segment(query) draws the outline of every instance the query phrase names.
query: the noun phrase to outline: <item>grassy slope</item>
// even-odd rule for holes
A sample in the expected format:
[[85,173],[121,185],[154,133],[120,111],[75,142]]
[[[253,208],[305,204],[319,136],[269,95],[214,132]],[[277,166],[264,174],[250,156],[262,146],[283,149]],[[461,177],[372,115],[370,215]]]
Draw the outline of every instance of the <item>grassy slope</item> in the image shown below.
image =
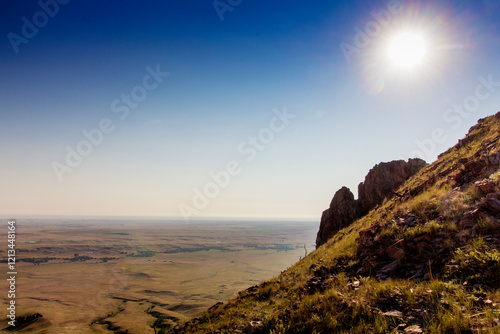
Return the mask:
[[[206,312],[188,322],[173,329],[165,328],[160,332],[205,333],[247,332],[258,333],[377,333],[421,331],[431,333],[466,333],[483,332],[500,333],[500,254],[498,241],[500,237],[500,219],[492,212],[470,215],[474,227],[464,227],[464,214],[478,206],[486,197],[474,183],[459,187],[460,172],[467,162],[475,161],[500,151],[500,114],[480,121],[459,144],[442,154],[436,162],[424,168],[399,190],[403,197],[390,199],[350,226],[342,230],[324,245],[275,278],[242,292],[235,298]],[[405,249],[396,259],[387,255],[383,250],[399,241],[409,245],[423,236],[427,244],[419,244],[412,250]],[[485,174],[468,176],[476,180],[489,179],[499,192],[500,174],[496,165]],[[371,227],[371,243],[360,244],[360,231]]]

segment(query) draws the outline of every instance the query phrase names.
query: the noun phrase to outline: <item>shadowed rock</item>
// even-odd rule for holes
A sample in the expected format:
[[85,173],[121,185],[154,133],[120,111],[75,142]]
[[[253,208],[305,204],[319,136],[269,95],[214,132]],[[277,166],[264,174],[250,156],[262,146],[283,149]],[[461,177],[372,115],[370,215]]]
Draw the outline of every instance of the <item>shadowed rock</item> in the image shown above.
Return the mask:
[[426,165],[426,162],[420,159],[409,159],[408,161],[400,160],[383,163],[378,164],[371,169],[365,178],[364,182],[360,183],[358,187],[358,200],[355,200],[352,193],[347,187],[343,187],[335,193],[328,209],[323,212],[319,229],[316,241],[317,247],[325,243],[341,229],[348,226],[356,220],[367,214],[370,210],[383,202],[385,198],[392,196],[395,191],[406,181]]
[[336,192],[330,204],[330,208],[324,211],[322,215],[320,227],[317,237],[316,243],[319,245],[323,244],[342,228],[347,226],[357,219],[359,210],[357,206],[357,203],[351,191],[347,187],[343,187]]
[[395,191],[407,180],[427,164],[426,162],[420,159],[409,159],[408,162],[401,160],[394,161],[378,164],[371,169],[365,178],[365,181],[359,184],[358,189],[358,200],[360,208],[360,215],[365,215],[376,206],[382,203],[384,199],[391,195]]

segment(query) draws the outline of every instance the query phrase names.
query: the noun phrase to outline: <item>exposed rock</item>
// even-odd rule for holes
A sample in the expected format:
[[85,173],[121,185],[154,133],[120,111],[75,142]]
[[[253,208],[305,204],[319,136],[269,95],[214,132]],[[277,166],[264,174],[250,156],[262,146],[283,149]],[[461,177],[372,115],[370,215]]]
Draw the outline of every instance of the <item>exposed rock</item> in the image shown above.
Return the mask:
[[324,244],[341,229],[349,225],[366,214],[376,206],[382,203],[385,198],[392,196],[397,189],[407,180],[427,164],[422,159],[409,159],[408,162],[400,160],[383,163],[378,164],[371,169],[365,178],[365,181],[358,186],[358,200],[355,200],[352,193],[347,187],[343,187],[335,193],[328,209],[323,212],[316,242],[317,246]]
[[238,296],[241,298],[248,296],[252,296],[257,294],[259,290],[257,285],[253,285],[255,286],[252,286],[243,291],[238,292]]
[[380,228],[380,224],[375,224],[370,227],[366,229],[360,231],[359,234],[360,239],[359,240],[359,244],[364,245],[367,247],[369,247],[373,245],[373,238],[377,233]]
[[384,316],[390,317],[401,318],[403,317],[403,313],[401,311],[395,310],[394,310],[387,312],[383,313]]
[[496,193],[489,193],[483,201],[485,208],[495,213],[500,213],[500,192],[496,192]]
[[398,259],[396,260],[402,259],[405,255],[405,249],[404,251],[405,245],[404,240],[399,240],[398,242],[394,244],[387,248],[386,252],[389,257],[393,259]]
[[395,331],[396,330],[397,332],[398,333],[404,330],[404,327],[405,329],[408,325],[404,323],[400,324],[396,327]]
[[328,286],[328,282],[325,282],[324,277],[318,277],[316,276],[309,279],[304,288],[304,292],[305,291],[310,294],[320,291],[324,291]]
[[318,246],[325,243],[329,239],[341,229],[349,225],[358,218],[358,209],[357,204],[351,191],[347,187],[343,187],[336,192],[330,204],[330,208],[324,211],[322,215],[320,227],[318,233],[316,242]]
[[213,312],[221,309],[224,308],[224,303],[222,302],[218,302],[212,306],[208,309],[208,311]]
[[453,180],[456,184],[458,186],[469,183],[488,176],[500,166],[500,151],[487,156],[477,159],[473,158],[470,160],[465,159],[461,159],[458,161],[464,165],[457,174],[453,176]]
[[460,227],[464,229],[468,229],[473,228],[476,224],[476,218],[478,215],[479,211],[476,207],[474,209],[467,211],[464,215],[460,221]]
[[261,333],[263,328],[263,324],[262,321],[260,321],[254,320],[256,321],[251,321],[245,328],[245,333],[248,334],[252,334]]
[[407,180],[427,164],[426,162],[420,159],[409,159],[408,162],[401,160],[394,161],[378,164],[371,169],[365,178],[364,182],[359,184],[358,189],[360,209],[360,214],[364,215],[376,206],[382,203],[384,199],[390,195],[395,191]]
[[477,181],[473,184],[484,194],[488,194],[491,193],[495,191],[496,184],[497,183],[491,180],[485,179],[483,180]]
[[423,331],[421,327],[417,325],[412,325],[414,326],[410,326],[406,328],[405,328],[404,332],[414,334],[423,333]]

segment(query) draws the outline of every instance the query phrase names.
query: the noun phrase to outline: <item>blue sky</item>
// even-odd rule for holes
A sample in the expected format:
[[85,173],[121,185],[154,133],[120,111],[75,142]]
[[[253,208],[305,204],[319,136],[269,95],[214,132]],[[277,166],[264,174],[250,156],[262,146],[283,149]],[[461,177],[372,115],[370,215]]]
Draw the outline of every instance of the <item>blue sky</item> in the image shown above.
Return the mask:
[[[14,217],[28,215],[74,215],[230,217],[319,217],[336,190],[345,184],[355,192],[369,169],[378,162],[420,156],[431,162],[440,153],[457,142],[478,119],[500,110],[500,4],[496,1],[321,1],[313,4],[301,1],[151,1],[146,5],[133,1],[112,2],[52,0],[19,2],[0,0],[0,113],[0,150],[1,214]],[[426,57],[414,68],[397,68],[388,61],[387,46],[392,37],[408,30],[422,35],[426,43]],[[73,167],[67,164],[68,149],[86,153]],[[373,13],[390,13],[388,20],[377,22]],[[342,44],[357,48],[357,52],[346,57]],[[359,47],[359,31],[365,34],[367,46]],[[101,132],[92,144],[84,134]],[[231,162],[238,164],[231,175],[226,168]],[[99,125],[104,121],[112,131],[102,132]],[[166,73],[156,82],[151,72]],[[124,96],[133,96],[130,106],[121,100]],[[214,182],[213,174],[229,176]],[[278,115],[293,115],[281,122]],[[260,141],[254,147],[251,137]],[[391,5],[399,11],[392,14]]]

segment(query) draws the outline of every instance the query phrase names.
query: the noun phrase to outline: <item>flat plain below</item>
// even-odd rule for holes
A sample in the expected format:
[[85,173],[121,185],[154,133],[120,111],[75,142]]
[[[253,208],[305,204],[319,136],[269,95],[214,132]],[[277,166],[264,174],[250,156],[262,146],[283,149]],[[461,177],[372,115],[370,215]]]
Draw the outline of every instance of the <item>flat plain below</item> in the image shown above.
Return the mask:
[[[16,222],[16,317],[37,313],[43,316],[18,332],[43,333],[155,333],[154,327],[160,320],[173,323],[194,315],[221,301],[234,297],[238,292],[280,273],[313,249],[318,222],[304,220],[282,221],[207,220],[188,223],[172,220],[120,219],[24,219]],[[0,283],[2,307],[6,315],[8,285],[5,279]],[[6,274],[7,243],[1,242],[0,257]],[[0,325],[2,330],[9,327],[3,315]],[[3,225],[7,236],[7,219]]]

